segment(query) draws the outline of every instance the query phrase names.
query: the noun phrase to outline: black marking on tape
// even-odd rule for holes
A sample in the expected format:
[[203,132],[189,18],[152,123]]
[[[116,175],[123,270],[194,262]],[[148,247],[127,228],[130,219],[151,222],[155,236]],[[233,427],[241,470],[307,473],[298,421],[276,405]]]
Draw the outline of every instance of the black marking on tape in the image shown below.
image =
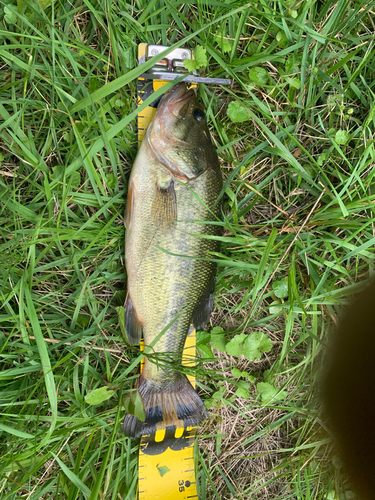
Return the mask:
[[186,497],[188,498],[196,498],[199,496],[197,495],[193,495],[191,496]]
[[190,470],[186,470],[183,472],[190,472],[195,470],[193,469],[188,469]]
[[[138,79],[137,90],[138,94],[142,94],[146,97],[142,100],[144,100],[150,96],[154,93],[153,82],[152,80]],[[149,107],[156,108],[157,108],[159,102],[161,98],[162,97],[160,97],[150,104],[149,103]]]
[[[176,425],[168,426],[166,428],[164,439],[160,442],[155,442],[155,435],[143,435],[142,441],[140,447],[141,452],[147,455],[158,455],[164,452],[168,447],[173,451],[179,451],[183,449],[192,449],[194,444],[195,437],[195,433],[192,434],[187,430],[185,421],[185,428],[181,437],[175,438]],[[152,411],[157,414],[159,410],[159,407],[154,407],[146,412],[146,422],[148,417],[148,413]]]

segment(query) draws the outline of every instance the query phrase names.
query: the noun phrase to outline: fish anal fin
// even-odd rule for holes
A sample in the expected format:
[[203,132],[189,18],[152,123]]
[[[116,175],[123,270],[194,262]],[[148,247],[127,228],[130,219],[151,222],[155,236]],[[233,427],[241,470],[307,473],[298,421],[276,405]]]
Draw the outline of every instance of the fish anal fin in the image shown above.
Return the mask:
[[128,191],[127,199],[125,211],[124,222],[126,228],[129,229],[131,224],[133,208],[134,206],[134,194],[135,196],[134,187],[134,183],[131,183],[131,184]]
[[195,427],[203,420],[208,418],[208,413],[201,399],[189,382],[185,377],[182,375],[166,387],[140,376],[138,390],[142,400],[145,412],[145,420],[143,423],[133,415],[126,415],[123,426],[125,435],[132,437],[139,437],[142,435],[155,435],[156,431],[169,428],[172,426],[179,427]]
[[128,291],[125,303],[125,330],[126,338],[127,342],[131,345],[135,345],[140,343],[142,335],[142,324],[138,317],[129,293]]
[[213,279],[211,284],[207,291],[203,295],[201,299],[197,305],[192,316],[192,320],[191,321],[194,326],[196,330],[203,330],[206,326],[209,323],[213,307],[215,280]]
[[177,201],[173,178],[169,180],[163,183],[159,182],[156,182],[153,202],[152,207],[152,215],[155,225],[164,231],[168,231],[170,228],[175,227],[175,222],[177,218]]

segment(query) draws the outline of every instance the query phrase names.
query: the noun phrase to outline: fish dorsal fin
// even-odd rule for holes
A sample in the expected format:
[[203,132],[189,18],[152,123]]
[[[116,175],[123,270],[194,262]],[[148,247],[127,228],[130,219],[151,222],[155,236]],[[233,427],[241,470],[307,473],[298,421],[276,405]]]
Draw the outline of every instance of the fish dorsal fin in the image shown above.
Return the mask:
[[160,181],[156,182],[153,202],[152,207],[152,215],[155,225],[164,231],[168,231],[173,227],[175,227],[175,222],[177,218],[177,204],[175,188],[173,179],[169,178],[167,182],[161,183]]
[[125,330],[127,342],[131,345],[136,345],[140,343],[142,334],[142,324],[138,317],[131,298],[128,291],[126,298],[125,305]]
[[131,184],[128,191],[127,199],[125,211],[124,221],[125,227],[129,229],[131,222],[134,203],[134,183],[131,183]]

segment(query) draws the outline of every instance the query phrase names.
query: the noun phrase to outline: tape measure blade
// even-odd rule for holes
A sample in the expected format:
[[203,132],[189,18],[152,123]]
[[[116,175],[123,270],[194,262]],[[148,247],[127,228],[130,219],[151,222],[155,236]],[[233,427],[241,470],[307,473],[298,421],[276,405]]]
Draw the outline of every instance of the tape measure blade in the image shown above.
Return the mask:
[[[140,445],[139,456],[139,500],[149,500],[153,499],[168,500],[190,500],[198,499],[194,458],[194,444],[197,429],[188,427],[187,429],[178,428],[172,433],[172,437],[164,436],[160,442],[156,442],[157,436],[142,436]],[[196,345],[196,331],[191,325],[185,344],[182,362],[187,366],[195,365]],[[193,375],[188,377],[195,388],[195,378]]]
[[[198,498],[196,486],[196,482],[194,464],[194,441],[188,446],[180,450],[172,450],[169,446],[163,452],[162,450],[168,445],[164,441],[160,443],[147,443],[146,454],[142,450],[142,443],[145,444],[145,438],[142,438],[139,456],[139,500],[163,499],[168,500],[186,500]],[[169,441],[172,445],[177,441],[173,439]]]
[[[194,445],[196,433],[196,428],[178,429],[169,430],[162,441],[156,442],[157,436],[142,436],[139,453],[139,485],[138,496],[139,500],[190,500],[198,499],[194,463]],[[168,81],[158,80],[148,81],[139,77],[137,88],[137,101],[139,105],[153,92],[165,85]],[[185,366],[194,366],[196,354],[196,330],[191,325],[185,344],[182,361]],[[138,145],[140,145],[148,127],[156,111],[156,107],[148,106],[138,116]],[[141,62],[146,60],[147,43],[138,45],[138,60]],[[195,388],[195,375],[188,375],[189,380]],[[141,350],[145,349],[142,342]],[[143,366],[142,362],[141,371]]]

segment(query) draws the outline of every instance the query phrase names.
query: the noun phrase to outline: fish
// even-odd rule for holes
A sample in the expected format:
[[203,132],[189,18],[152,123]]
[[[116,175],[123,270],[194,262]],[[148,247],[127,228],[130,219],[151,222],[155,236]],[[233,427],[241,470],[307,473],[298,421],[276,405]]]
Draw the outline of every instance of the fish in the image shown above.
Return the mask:
[[196,426],[209,415],[201,399],[186,377],[177,367],[181,365],[183,348],[191,323],[197,329],[204,329],[212,313],[216,265],[209,253],[219,250],[218,237],[221,233],[221,206],[218,199],[223,183],[218,157],[209,132],[205,113],[198,101],[193,89],[188,89],[186,83],[179,83],[163,96],[141,144],[130,175],[125,214],[125,260],[127,275],[127,293],[125,301],[125,327],[128,344],[139,345],[142,335],[146,346],[151,346],[152,356],[146,356],[144,366],[137,387],[146,414],[143,422],[133,415],[127,413],[123,426],[125,435],[131,437],[155,434],[156,430],[178,427]]

